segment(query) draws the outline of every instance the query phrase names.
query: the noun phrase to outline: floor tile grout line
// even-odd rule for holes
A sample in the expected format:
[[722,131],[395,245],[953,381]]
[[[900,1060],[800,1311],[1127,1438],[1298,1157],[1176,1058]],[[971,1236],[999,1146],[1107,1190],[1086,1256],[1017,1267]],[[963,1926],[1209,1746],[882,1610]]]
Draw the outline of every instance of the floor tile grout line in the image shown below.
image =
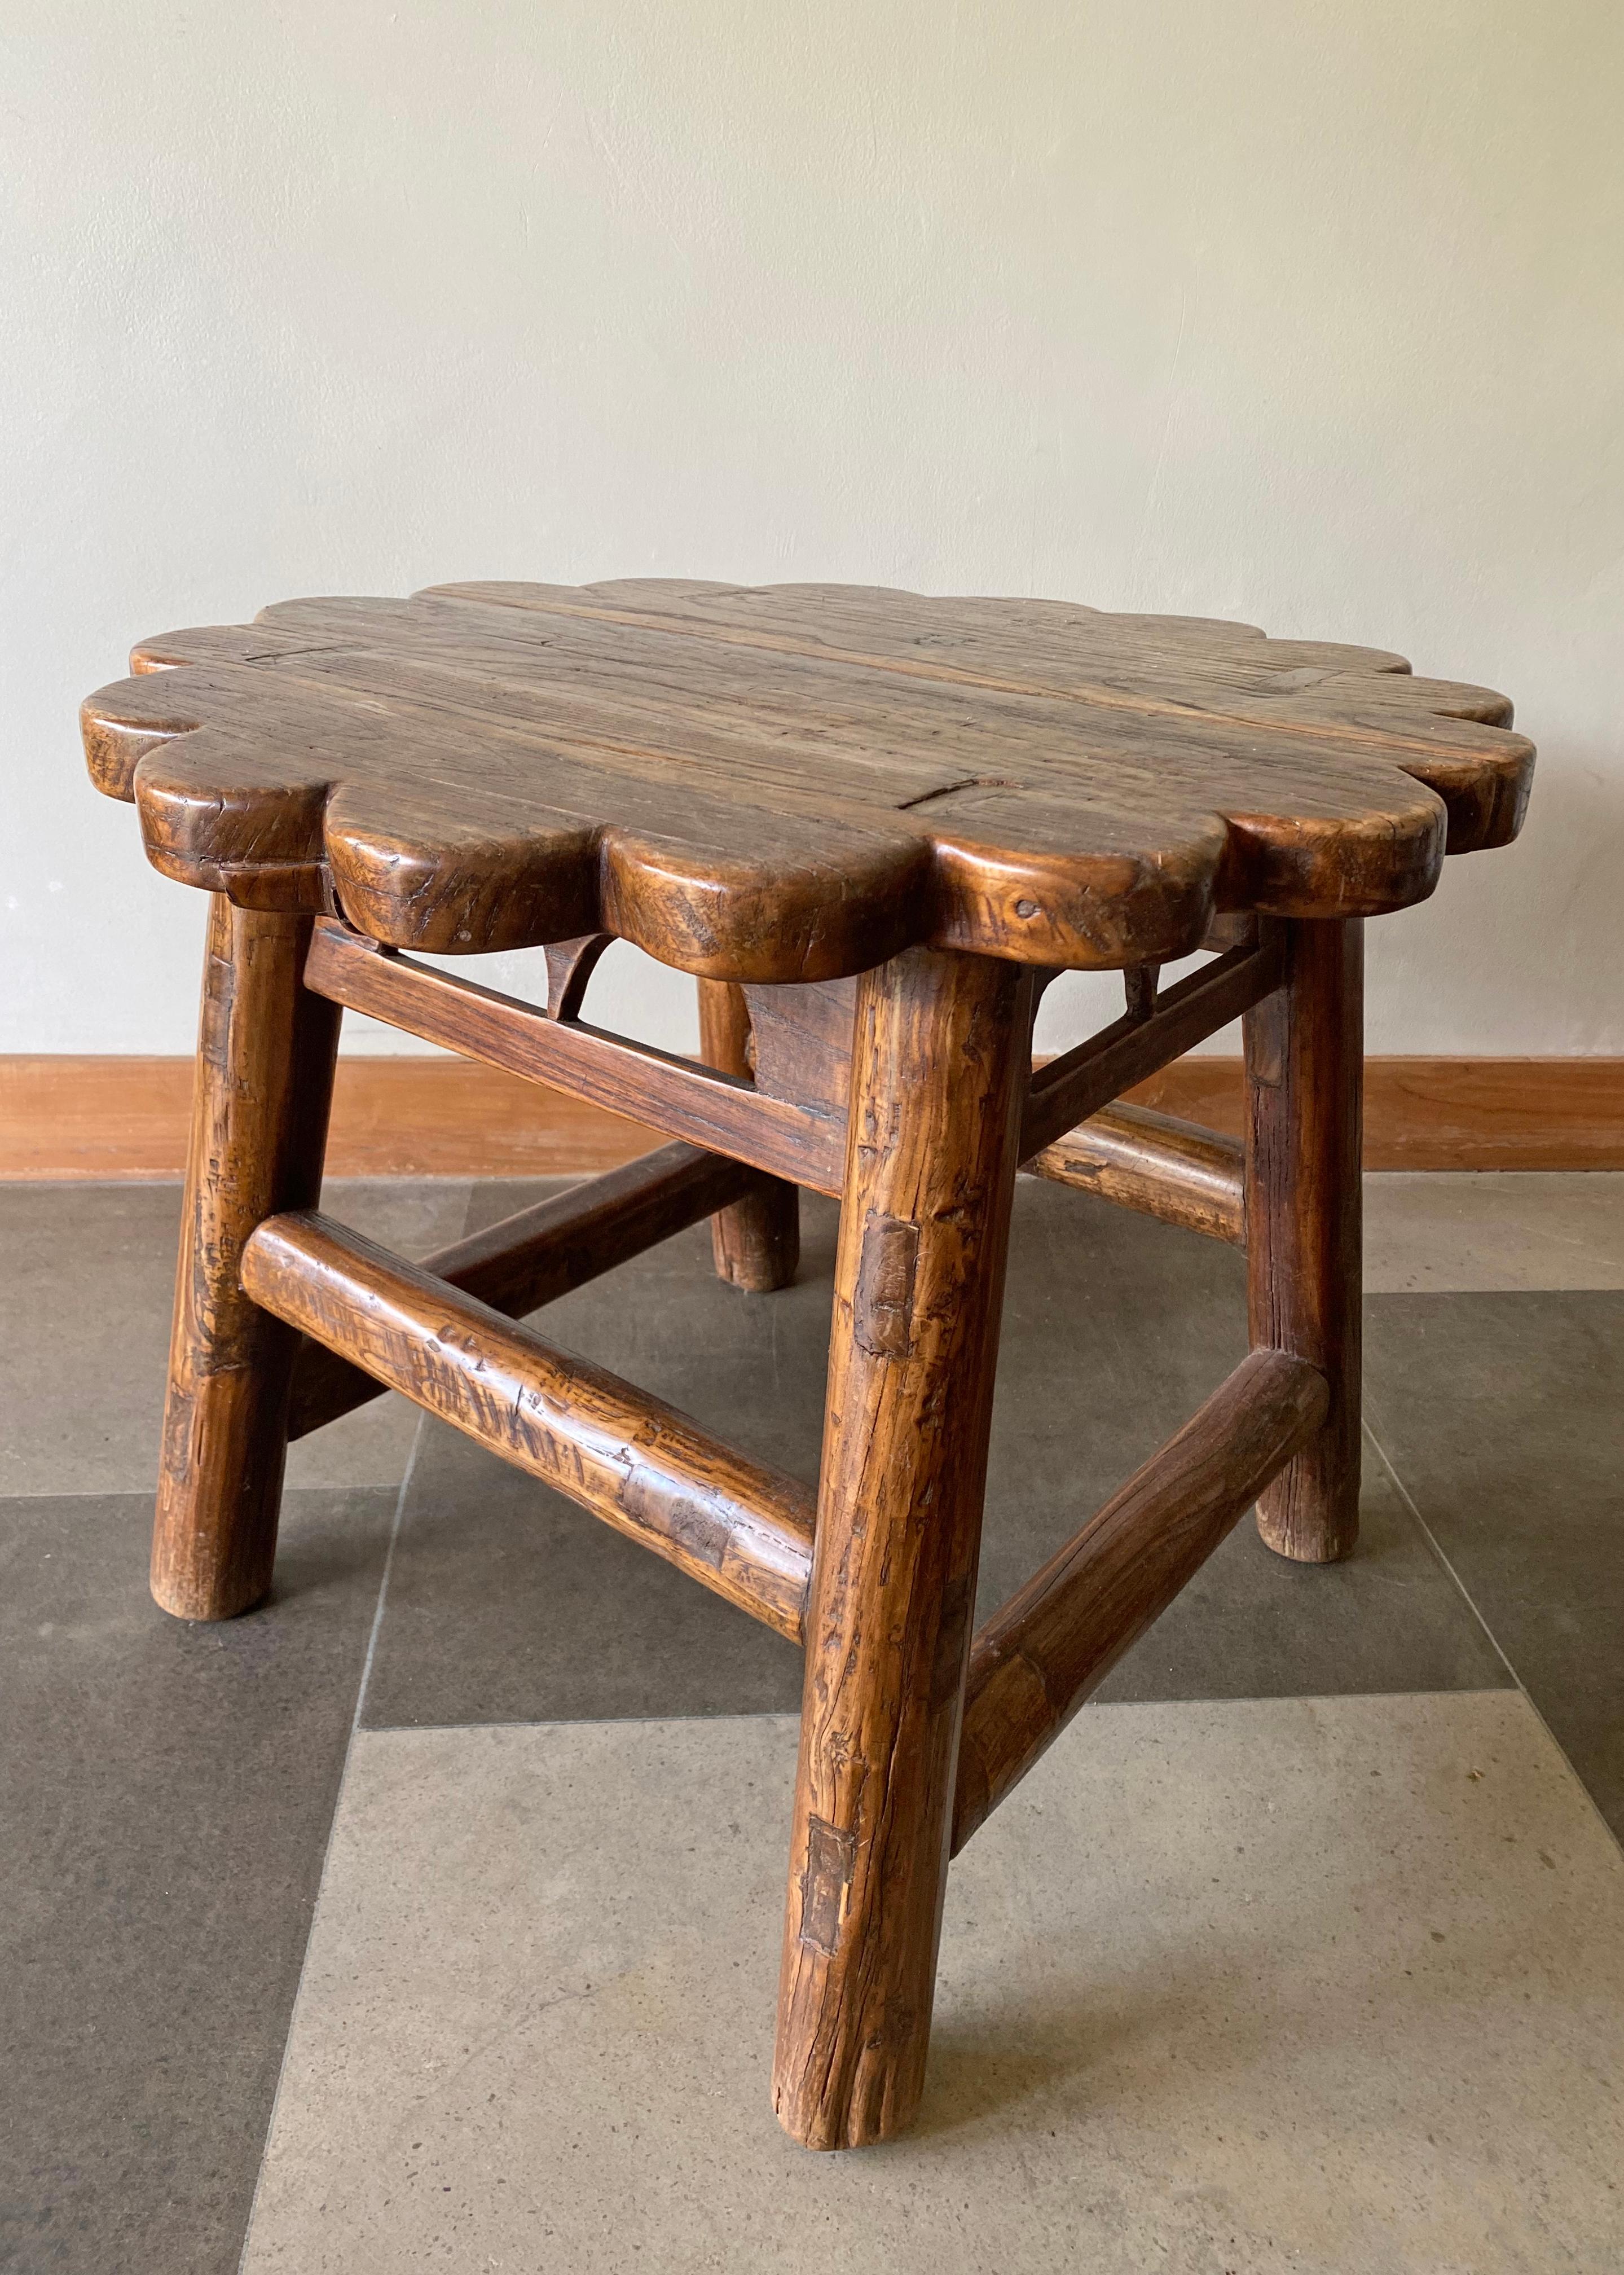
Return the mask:
[[[400,1485],[359,1682],[351,1730],[351,1746],[359,1729],[371,1678],[408,1493],[414,1475],[427,1418],[419,1413]],[[348,1749],[346,1750],[345,1772],[348,1767]]]
[[1526,1689],[1509,1658],[1462,1578],[1424,1517],[1412,1494],[1401,1478],[1393,1460],[1377,1437],[1368,1418],[1362,1423],[1363,1434],[1380,1462],[1398,1495],[1421,1532],[1432,1555],[1451,1582],[1517,1690],[1527,1696]]
[[[424,1429],[424,1418],[419,1417],[398,1492],[347,1742],[303,1956],[265,2135],[265,2141],[238,2264],[238,2275],[243,2275],[265,2172],[265,2162],[281,2101],[290,2046],[304,1987],[314,1925],[331,1856],[333,1837],[340,1815],[369,1687],[384,1614],[394,1559],[403,1523],[406,1497],[413,1477]],[[1455,1568],[1443,1551],[1367,1420],[1363,1425],[1372,1448],[1439,1562],[1482,1630],[1512,1683],[1557,1751],[1560,1759],[1613,1843],[1618,1840],[1525,1686]],[[378,1736],[445,1734],[479,1729],[537,1729],[579,1727],[581,1723],[553,1721],[507,1721],[500,1723],[394,1724],[379,1727]],[[736,1720],[795,1719],[793,1710],[785,1710],[774,1715],[591,1718],[593,1725],[612,1727],[625,1720],[646,1722],[725,1719]],[[1253,1701],[1182,1701],[1153,1703],[1194,1704],[1280,1703],[1273,1697]],[[472,1216],[480,1180],[470,1180],[465,1225]],[[1102,1704],[1142,1703],[1106,1701]],[[1404,1697],[1409,1693],[1381,1694]]]
[[318,1878],[270,2108],[262,2141],[261,2158],[237,2264],[237,2275],[243,2275],[263,2183],[268,2154],[283,2096],[289,2052],[304,1990],[314,1928],[331,1859],[334,1833],[340,1818],[385,1606],[390,1575],[426,1421],[419,1413],[397,1493],[353,1711]]
[[1611,1842],[1624,1853],[1624,1840],[1606,1818],[1509,1657],[1399,1474],[1394,1463],[1367,1419],[1363,1422],[1363,1432],[1440,1567],[1447,1576],[1510,1677],[1511,1682],[1557,1752],[1568,1774]]

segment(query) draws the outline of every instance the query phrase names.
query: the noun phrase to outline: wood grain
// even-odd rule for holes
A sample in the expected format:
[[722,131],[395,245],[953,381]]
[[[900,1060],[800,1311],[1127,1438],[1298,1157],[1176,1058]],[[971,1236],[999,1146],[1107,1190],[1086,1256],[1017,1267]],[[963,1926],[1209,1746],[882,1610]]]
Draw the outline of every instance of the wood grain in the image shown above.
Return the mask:
[[[763,1177],[755,1180],[748,1194],[718,1212],[713,1221],[713,1253],[718,1277],[745,1292],[769,1293],[793,1282],[799,1258],[799,1202],[797,1186],[785,1179]],[[742,989],[726,983],[701,979],[698,984],[701,1056],[707,1065],[754,1083],[751,1012]]]
[[[746,1194],[762,1179],[759,1171],[676,1143],[513,1214],[421,1260],[418,1268],[508,1317],[525,1317]],[[384,1386],[323,1346],[306,1340],[295,1365],[287,1435],[294,1440],[381,1394]]]
[[542,951],[548,977],[546,1014],[551,1020],[578,1019],[588,985],[596,966],[613,942],[613,935],[600,932],[546,945]]
[[[954,685],[1051,695],[1182,724],[1191,711],[1264,732],[1385,743],[1424,712],[1434,717],[1509,727],[1513,711],[1507,699],[1484,689],[1432,680],[1419,695],[1401,655],[1328,643],[1266,639],[1258,627],[1215,619],[1108,614],[1069,603],[1029,599],[944,598],[884,589],[809,586],[751,588],[658,580],[622,580],[578,591],[523,584],[441,586],[440,593],[548,614],[583,616],[607,624],[673,628],[771,654],[818,654]],[[1456,771],[1446,770],[1439,749],[1428,751],[1428,775],[1452,808],[1451,851],[1514,835],[1515,765],[1483,773],[1484,744],[1463,737]]]
[[631,1108],[661,1130],[827,1193],[840,1192],[844,1127],[827,1114],[756,1092],[753,1083],[573,1021],[552,1020],[528,1004],[388,951],[334,921],[316,924],[306,967],[306,984],[317,992],[449,1047],[605,1107]]
[[[340,1057],[329,1137],[329,1176],[579,1176],[616,1166],[659,1144],[659,1134],[634,1122],[473,1062],[440,1055]],[[1374,1057],[1365,1060],[1364,1166],[1371,1170],[1624,1170],[1624,1058]],[[0,1179],[153,1179],[183,1175],[194,1063],[190,1058],[61,1054],[0,1055]],[[1243,1062],[1236,1056],[1202,1054],[1178,1060],[1124,1094],[1127,1101],[1237,1137],[1243,1122]]]
[[212,903],[205,958],[196,1079],[151,1561],[151,1593],[163,1608],[187,1620],[225,1620],[259,1602],[270,1585],[285,1455],[289,1387],[298,1338],[249,1300],[238,1282],[243,1246],[267,1214],[313,1203],[321,1189],[323,1146],[339,1029],[338,1010],[301,986],[309,919],[240,911],[216,896]]
[[956,1853],[1046,1749],[1109,1671],[1168,1605],[1235,1524],[1284,1461],[1320,1427],[1326,1411],[1326,1383],[1309,1364],[1277,1352],[1253,1351],[1173,1439],[1146,1462],[1099,1513],[1001,1607],[976,1636],[968,1674],[954,1817],[953,1847]]
[[1250,627],[1104,616],[1081,608],[803,587],[761,593],[643,586],[627,588],[465,587],[397,601],[283,602],[249,627],[204,628],[141,643],[133,673],[84,706],[86,752],[98,787],[138,804],[147,855],[165,873],[262,908],[343,911],[357,929],[395,946],[473,952],[613,933],[699,976],[741,981],[812,981],[857,973],[916,943],[971,950],[1046,967],[1101,968],[1167,961],[1197,949],[1215,913],[1379,914],[1430,894],[1444,853],[1506,843],[1519,826],[1533,757],[1497,694],[1410,676],[1394,657],[1265,639]]
[[752,1069],[758,1086],[772,1095],[821,1103],[827,1111],[844,1116],[849,1099],[851,1045],[857,999],[857,981],[844,979],[804,986],[754,986],[743,989],[751,1023]]
[[[1023,1152],[1039,1151],[1139,1078],[1236,1017],[1275,981],[1273,954],[1249,937],[1158,996],[1147,966],[1126,972],[1128,1007],[1123,1016],[1063,1055],[1036,1065],[1025,1112]],[[757,1086],[773,1096],[815,1106],[829,1115],[843,1115],[847,1107],[856,982],[841,980],[817,984],[741,989],[750,1019]],[[1034,974],[1039,988],[1057,975]]]
[[791,1640],[800,1641],[812,1539],[812,1497],[797,1482],[737,1453],[671,1407],[570,1353],[312,1210],[276,1215],[261,1226],[242,1252],[242,1287],[264,1312],[287,1322],[593,1513]]
[[[1351,1546],[1358,1491],[1361,919],[1424,899],[1446,855],[1506,844],[1520,827],[1534,756],[1499,694],[1412,676],[1396,655],[1266,639],[1251,626],[820,586],[763,590],[643,580],[579,589],[504,584],[277,605],[251,626],[206,628],[141,643],[128,677],[83,706],[84,747],[95,785],[137,805],[146,853],[162,873],[214,893],[154,1570],[160,1601],[204,1617],[243,1608],[268,1585],[298,1336],[300,1430],[389,1385],[806,1648],[773,2086],[780,2122],[811,2147],[860,2146],[906,2129],[923,2089],[947,1860],[1258,1493],[1263,1537],[1289,1556],[1327,1561]],[[1071,1183],[1247,1243],[1251,1356],[1180,1434],[970,1644],[1013,1181],[1028,1157]],[[442,1274],[404,1262],[316,1212],[341,1004],[683,1143],[441,1254]],[[503,1315],[562,1293],[669,1231],[715,1212],[717,1269],[743,1289],[781,1286],[795,1271],[799,1184],[842,1199],[819,1494],[736,1452],[684,1416]],[[578,1017],[588,974],[615,937],[698,978],[706,1065],[599,1031]],[[1245,1148],[1110,1105],[1243,1012],[1247,1036]],[[1030,1046],[1040,990],[1064,968],[1123,970],[1123,1019],[1034,1073]],[[546,1011],[402,956],[543,948]],[[1164,992],[1161,966],[1207,944],[1220,960]]]
[[974,1597],[990,1413],[1030,1017],[1030,983],[1010,964],[917,949],[861,981],[855,1021],[846,1197],[842,1214],[774,2069],[774,2105],[787,2132],[813,2148],[850,2146],[890,2137],[910,2123],[921,2089],[930,2022],[963,1680]]
[[1268,1546],[1295,1561],[1329,1562],[1349,1554],[1357,1538],[1361,1462],[1362,1212],[1361,1149],[1363,940],[1362,925],[1356,920],[1280,926],[1284,985],[1246,1017],[1245,1033],[1249,1118],[1243,1157],[1250,1333],[1253,1348],[1287,1351],[1319,1369],[1330,1392],[1326,1424],[1258,1500],[1258,1529]]
[[1084,1190],[1116,1204],[1241,1246],[1245,1240],[1242,1146],[1205,1128],[1135,1106],[1117,1105],[1093,1115],[1023,1165],[1034,1175]]

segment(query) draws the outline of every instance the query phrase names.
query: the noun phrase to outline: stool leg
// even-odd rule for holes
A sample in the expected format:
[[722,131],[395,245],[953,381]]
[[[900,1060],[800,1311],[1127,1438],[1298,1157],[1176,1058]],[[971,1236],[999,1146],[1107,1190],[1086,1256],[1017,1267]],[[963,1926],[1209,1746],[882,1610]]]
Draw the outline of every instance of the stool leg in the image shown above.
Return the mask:
[[839,1245],[774,2071],[774,2107],[787,2132],[811,2148],[855,2147],[903,2132],[917,2111],[927,2048],[965,1669],[975,1591],[990,1414],[1021,1107],[1029,1063],[1030,977],[1005,963],[914,949],[861,981],[855,1026],[848,1160]]
[[194,1099],[151,1569],[152,1594],[165,1610],[194,1621],[226,1619],[258,1602],[270,1585],[284,1458],[288,1392],[298,1333],[253,1304],[238,1286],[238,1260],[247,1238],[265,1216],[318,1201],[339,1025],[339,1008],[305,990],[300,979],[312,926],[309,918],[244,911],[216,895],[211,904],[203,984]]
[[[711,1221],[715,1271],[721,1280],[748,1292],[770,1292],[792,1283],[799,1258],[798,1191],[794,1183],[771,1177],[755,1193],[718,1212]],[[750,1017],[743,988],[729,983],[700,979],[698,986],[702,1058],[721,1072],[742,1076],[752,1073],[749,1056]]]
[[1363,922],[1354,919],[1283,922],[1285,985],[1246,1017],[1245,1047],[1249,1107],[1245,1175],[1250,1342],[1254,1348],[1276,1348],[1310,1360],[1327,1376],[1331,1402],[1325,1426],[1260,1497],[1258,1527],[1267,1546],[1295,1561],[1332,1561],[1349,1554],[1357,1538],[1360,1475],[1362,1243]]

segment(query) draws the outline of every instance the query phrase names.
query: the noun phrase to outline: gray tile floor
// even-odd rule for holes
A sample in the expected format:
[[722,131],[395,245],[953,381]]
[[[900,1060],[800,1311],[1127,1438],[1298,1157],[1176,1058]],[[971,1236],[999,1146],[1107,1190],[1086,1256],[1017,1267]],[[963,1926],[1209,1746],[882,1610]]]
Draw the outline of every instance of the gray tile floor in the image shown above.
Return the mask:
[[[570,1507],[390,1398],[296,1449],[274,1599],[223,1629],[174,1624],[145,1597],[146,1548],[178,1201],[167,1185],[0,1187],[0,1595],[4,1809],[0,1863],[0,2268],[212,2271],[256,2269],[829,2267],[1483,2270],[1618,2269],[1624,1866],[1598,1810],[1624,1830],[1624,1177],[1370,1180],[1368,1455],[1361,1551],[1330,1572],[1285,1565],[1241,1527],[956,1869],[927,2122],[906,2149],[823,2160],[786,2150],[764,2105],[796,1652]],[[1190,1412],[1240,1351],[1240,1262],[1231,1252],[1046,1186],[1021,1186],[989,1493],[983,1592],[998,1600]],[[716,1285],[699,1230],[555,1307],[548,1328],[804,1478],[815,1473],[834,1212],[812,1201],[797,1287],[752,1300]],[[438,1183],[336,1187],[329,1207],[409,1253],[521,1205],[533,1188]],[[660,1838],[661,1814],[716,1828],[710,1863]]]

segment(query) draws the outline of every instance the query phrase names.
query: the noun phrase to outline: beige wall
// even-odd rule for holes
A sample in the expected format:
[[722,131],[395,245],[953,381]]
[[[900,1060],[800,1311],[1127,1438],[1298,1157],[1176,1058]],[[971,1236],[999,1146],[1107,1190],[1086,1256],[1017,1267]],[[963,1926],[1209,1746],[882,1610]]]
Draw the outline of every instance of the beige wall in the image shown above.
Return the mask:
[[[1454,867],[1430,906],[1375,930],[1370,1045],[1419,1052],[1624,1052],[1624,712],[1620,630],[1624,589],[1624,12],[1607,0],[925,1],[789,6],[776,0],[459,0],[461,4],[11,0],[0,16],[0,655],[6,873],[0,893],[0,1049],[183,1050],[190,1045],[200,903],[144,869],[129,813],[94,800],[80,776],[73,707],[143,631],[244,616],[271,597],[472,576],[844,578],[1243,616],[1280,631],[1401,647],[1423,669],[1506,687],[1543,752],[1532,819],[1518,849]],[[681,1040],[686,987],[623,953],[615,1013]],[[1099,995],[1075,985],[1049,1035],[1084,1024]]]

